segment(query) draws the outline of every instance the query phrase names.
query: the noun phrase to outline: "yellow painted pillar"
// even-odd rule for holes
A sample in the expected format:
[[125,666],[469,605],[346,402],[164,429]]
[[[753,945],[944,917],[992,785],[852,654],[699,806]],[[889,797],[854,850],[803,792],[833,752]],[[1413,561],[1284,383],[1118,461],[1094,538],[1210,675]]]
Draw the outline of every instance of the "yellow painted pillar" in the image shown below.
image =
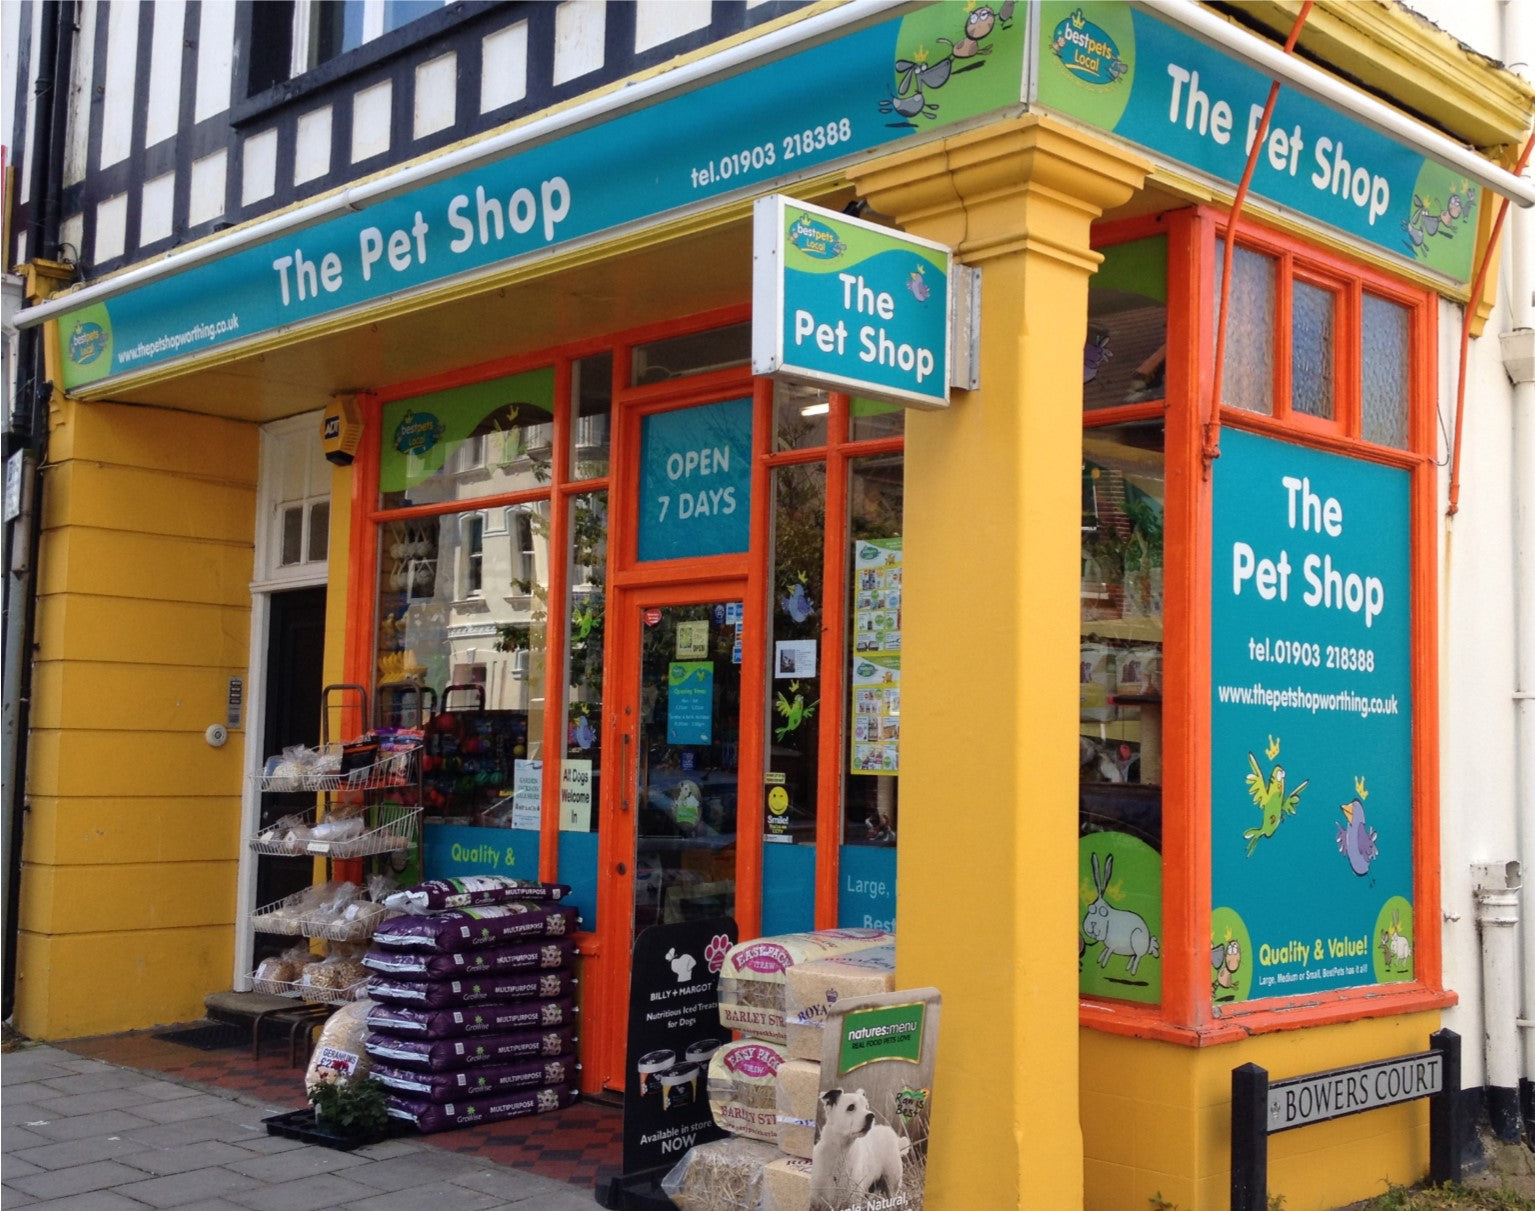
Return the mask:
[[1089,278],[1101,258],[1090,249],[1090,225],[1104,210],[1128,201],[1150,170],[1146,161],[1041,115],[1025,115],[863,165],[850,174],[861,196],[909,233],[945,242],[982,273],[980,389],[958,394],[949,412],[908,414],[904,551],[902,804],[898,891],[898,975],[902,986],[934,984],[944,996],[928,1194],[931,1211],[1083,1206],[1077,1059],[1077,656],[1079,639],[1081,372]]

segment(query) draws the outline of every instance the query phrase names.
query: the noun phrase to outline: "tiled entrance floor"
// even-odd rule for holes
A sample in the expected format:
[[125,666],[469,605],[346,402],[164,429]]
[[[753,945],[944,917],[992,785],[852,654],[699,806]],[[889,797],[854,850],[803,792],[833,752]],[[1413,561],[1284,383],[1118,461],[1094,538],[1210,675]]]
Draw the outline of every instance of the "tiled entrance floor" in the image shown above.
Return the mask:
[[[435,1146],[592,1190],[620,1171],[622,1159],[622,1115],[620,1109],[586,1099],[558,1112],[416,1137]],[[77,1055],[234,1092],[288,1108],[306,1106],[303,1066],[290,1066],[286,1041],[263,1046],[262,1057],[253,1060],[249,1046],[207,1051],[157,1039],[150,1033],[142,1032],[66,1041],[55,1045]]]

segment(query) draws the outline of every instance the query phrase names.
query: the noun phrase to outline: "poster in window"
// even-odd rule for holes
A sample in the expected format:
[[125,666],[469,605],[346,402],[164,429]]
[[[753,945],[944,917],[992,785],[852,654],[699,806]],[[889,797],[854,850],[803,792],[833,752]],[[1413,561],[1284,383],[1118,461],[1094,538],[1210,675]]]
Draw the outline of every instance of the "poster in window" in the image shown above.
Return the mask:
[[1413,902],[1413,709],[1411,671],[1411,521],[1409,472],[1228,429],[1215,470],[1211,642],[1211,992],[1216,1004],[1413,980],[1415,976]]
[[858,540],[854,547],[854,572],[852,592],[851,685],[852,694],[850,771],[856,775],[889,776],[899,773],[900,731],[900,668],[902,577],[902,538]]

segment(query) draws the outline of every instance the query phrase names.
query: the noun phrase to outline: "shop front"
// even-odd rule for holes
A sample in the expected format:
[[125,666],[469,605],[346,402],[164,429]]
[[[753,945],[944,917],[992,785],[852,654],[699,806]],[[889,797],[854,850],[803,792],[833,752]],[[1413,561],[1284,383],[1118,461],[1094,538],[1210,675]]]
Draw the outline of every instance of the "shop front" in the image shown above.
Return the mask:
[[[1440,301],[1463,298],[1485,222],[1484,189],[1317,101],[1277,111],[1246,215],[1227,204],[1246,153],[1236,123],[1268,81],[1146,11],[1043,3],[1008,19],[941,5],[841,32],[667,96],[604,111],[382,192],[377,201],[145,284],[61,314],[57,337],[63,415],[84,434],[146,402],[254,422],[314,410],[357,437],[331,480],[324,679],[366,686],[379,719],[423,729],[421,875],[503,874],[568,884],[580,917],[583,1090],[623,1090],[630,952],[645,927],[731,915],[743,938],[842,925],[895,929],[899,985],[941,988],[945,1020],[928,1188],[935,1206],[1225,1207],[1231,1069],[1254,1062],[1280,1076],[1422,1050],[1447,1005],[1439,942],[1434,414]],[[941,244],[981,277],[975,386],[930,412],[752,373],[752,201],[777,192]],[[1274,1146],[1271,1187],[1295,1207],[1332,1206],[1426,1170],[1427,1110],[1414,1103],[1376,1111],[1366,1129],[1311,1127]],[[239,318],[190,352],[158,340],[215,302]]]

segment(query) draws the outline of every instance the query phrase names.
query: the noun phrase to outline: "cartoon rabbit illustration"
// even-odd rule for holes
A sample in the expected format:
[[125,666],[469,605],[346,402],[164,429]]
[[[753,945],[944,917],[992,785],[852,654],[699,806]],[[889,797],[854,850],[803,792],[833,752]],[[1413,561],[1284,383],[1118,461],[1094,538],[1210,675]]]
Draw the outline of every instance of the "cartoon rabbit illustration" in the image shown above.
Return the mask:
[[1144,919],[1136,912],[1110,907],[1104,895],[1111,879],[1114,857],[1111,853],[1104,856],[1101,873],[1098,854],[1092,854],[1091,859],[1097,897],[1089,906],[1083,918],[1082,932],[1088,940],[1104,943],[1098,964],[1105,968],[1111,955],[1124,955],[1128,960],[1128,972],[1134,975],[1143,957],[1160,957],[1159,942],[1152,934]]
[[1412,965],[1413,947],[1411,941],[1401,930],[1398,910],[1394,909],[1390,928],[1381,931],[1380,944],[1387,969],[1409,971]]

